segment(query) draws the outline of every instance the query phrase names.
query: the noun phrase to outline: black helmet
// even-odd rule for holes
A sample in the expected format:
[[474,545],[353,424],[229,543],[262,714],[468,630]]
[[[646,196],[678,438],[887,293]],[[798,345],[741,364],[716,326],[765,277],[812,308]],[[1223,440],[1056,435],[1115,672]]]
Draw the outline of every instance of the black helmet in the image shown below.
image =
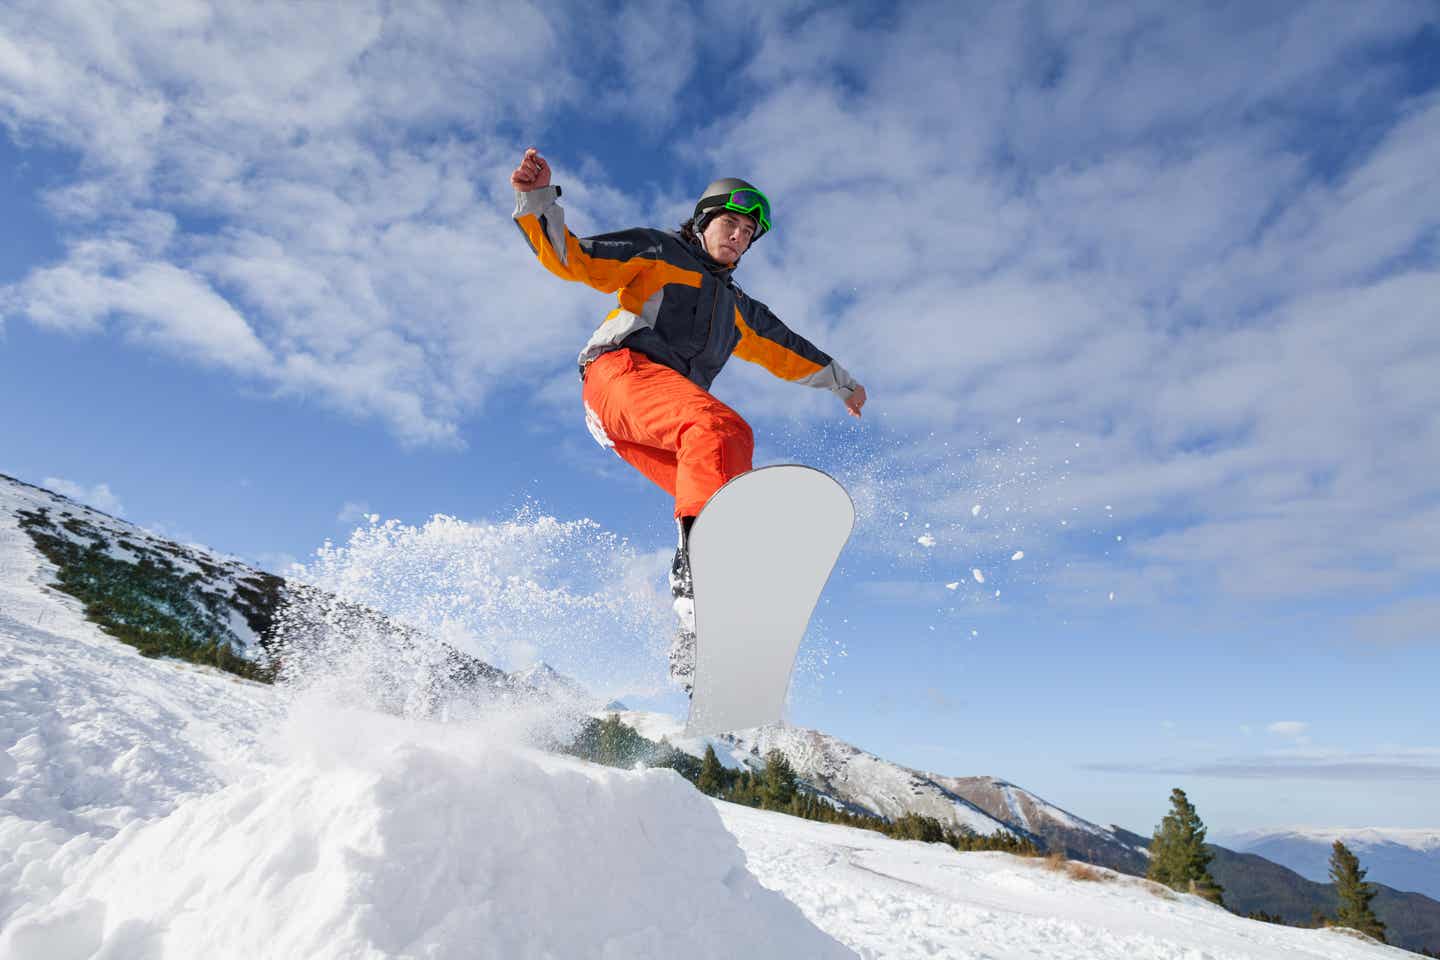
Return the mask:
[[751,242],[758,239],[771,228],[771,208],[767,197],[751,184],[743,179],[728,177],[715,180],[707,188],[695,207],[694,215],[696,232],[702,232],[712,217],[725,209],[749,215],[756,223],[756,230]]

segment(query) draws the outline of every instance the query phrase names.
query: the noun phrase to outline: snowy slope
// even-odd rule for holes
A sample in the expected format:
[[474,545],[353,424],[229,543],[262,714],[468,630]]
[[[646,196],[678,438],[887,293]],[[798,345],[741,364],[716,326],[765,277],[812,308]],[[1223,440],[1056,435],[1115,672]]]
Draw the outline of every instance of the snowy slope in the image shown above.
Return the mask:
[[54,572],[8,512],[0,509],[0,922],[25,903],[56,893],[67,865],[78,862],[131,823],[168,814],[184,797],[213,790],[251,764],[256,731],[275,723],[281,706],[269,689],[225,674],[141,657],[135,650],[110,638],[84,619],[78,602],[45,586]]
[[289,747],[276,762],[215,792],[188,798],[163,819],[126,829],[71,874],[57,899],[21,910],[0,940],[0,957],[88,958],[104,947],[121,955],[208,957],[669,957],[732,957],[729,934],[738,927],[762,939],[770,956],[843,957],[851,954],[808,922],[791,903],[758,883],[711,803],[674,773],[616,771],[494,743],[461,725],[440,727],[341,710],[308,710],[294,713],[283,730]]
[[752,869],[763,883],[786,894],[815,922],[867,958],[1044,958],[1054,960],[1296,960],[1303,958],[1414,957],[1409,953],[1361,940],[1345,931],[1297,929],[1245,920],[1189,895],[1181,896],[1139,879],[1099,870],[1102,880],[1080,881],[1046,867],[1045,861],[994,853],[957,854],[946,845],[890,840],[872,832],[805,821],[721,803],[722,818],[744,847]]
[[1359,960],[1404,954],[1337,933],[1272,927],[1233,916],[1192,898],[1156,893],[1135,880],[1083,884],[1030,859],[966,853],[714,803],[667,771],[619,771],[546,755],[517,742],[505,722],[432,723],[353,710],[173,661],[145,659],[83,620],[77,603],[47,588],[48,566],[8,515],[0,512],[0,960],[89,958],[498,957],[764,957],[1211,958]]
[[1370,828],[1306,828],[1255,832],[1226,837],[1226,845],[1238,851],[1257,854],[1288,867],[1310,880],[1327,883],[1332,844],[1339,839],[1354,853],[1368,872],[1367,879],[1400,890],[1417,892],[1440,900],[1440,830],[1405,830]]
[[199,545],[180,545],[127,522],[74,502],[63,496],[0,474],[0,513],[11,526],[21,514],[44,520],[44,530],[81,547],[99,543],[107,556],[131,565],[143,561],[167,572],[176,582],[186,581],[186,591],[191,597],[209,600],[214,609],[207,610],[208,631],[226,637],[240,656],[254,661],[262,658],[260,633],[267,627],[280,580],[231,557],[222,555]]

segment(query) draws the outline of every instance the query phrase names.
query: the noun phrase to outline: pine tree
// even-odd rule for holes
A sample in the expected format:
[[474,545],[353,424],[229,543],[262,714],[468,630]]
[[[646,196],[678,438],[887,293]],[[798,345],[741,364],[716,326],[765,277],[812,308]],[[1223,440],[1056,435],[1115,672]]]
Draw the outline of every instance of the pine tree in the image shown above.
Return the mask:
[[766,756],[766,766],[760,790],[761,796],[761,804],[765,809],[780,810],[788,806],[796,793],[796,777],[793,769],[782,753],[777,749],[771,749]]
[[1156,828],[1150,847],[1150,865],[1146,877],[1180,891],[1193,893],[1221,905],[1223,890],[1210,874],[1208,868],[1213,856],[1205,847],[1206,828],[1182,789],[1176,788],[1171,793],[1172,810]]
[[1339,898],[1339,907],[1336,918],[1336,925],[1357,930],[1381,942],[1385,942],[1385,925],[1376,917],[1370,905],[1378,892],[1375,886],[1364,881],[1367,871],[1360,867],[1358,859],[1341,841],[1337,840],[1333,844],[1329,873]]
[[701,792],[711,796],[719,796],[723,788],[725,780],[724,770],[720,763],[712,745],[707,744],[701,766],[697,785]]

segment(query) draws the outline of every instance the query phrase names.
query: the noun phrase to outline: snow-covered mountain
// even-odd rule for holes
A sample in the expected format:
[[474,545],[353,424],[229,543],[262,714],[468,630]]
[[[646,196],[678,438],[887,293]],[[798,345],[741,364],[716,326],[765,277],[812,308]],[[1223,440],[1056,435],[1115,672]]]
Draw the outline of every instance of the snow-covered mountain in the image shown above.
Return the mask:
[[780,749],[798,776],[818,792],[853,810],[890,819],[911,813],[932,817],[947,825],[983,835],[998,833],[1028,835],[923,775],[880,758],[830,735],[804,728],[770,728],[706,738],[685,738],[681,721],[665,715],[632,711],[619,714],[622,721],[653,741],[664,738],[674,746],[699,758],[707,745],[715,747],[718,757],[729,766],[745,764],[763,766],[763,756],[772,749]]
[[[444,723],[357,709],[171,658],[148,658],[99,629],[78,600],[53,588],[58,573],[9,511],[0,510],[0,960],[143,958],[539,957],[1047,957],[1062,960],[1201,957],[1261,960],[1379,960],[1396,952],[1343,932],[1289,928],[1248,921],[1197,899],[1106,872],[1084,880],[1036,860],[909,842],[708,800],[669,770],[614,770],[544,753],[513,739],[515,726],[478,719]],[[893,793],[888,772],[864,789]]]
[[1077,816],[1012,783],[997,778],[932,776],[933,781],[943,788],[965,798],[991,815],[1042,839],[1046,850],[1062,852],[1069,858],[1102,865],[1125,873],[1143,875],[1148,865],[1148,855],[1144,847],[1127,838],[1126,832],[1100,826]]
[[806,728],[765,729],[709,738],[686,738],[682,723],[666,715],[629,711],[620,713],[621,720],[652,741],[662,739],[699,758],[709,744],[723,763],[759,765],[770,748],[782,751],[799,777],[821,794],[852,810],[892,819],[909,813],[932,817],[950,826],[984,835],[1003,833],[1038,840],[1038,846],[1128,873],[1143,874],[1146,862],[1143,848],[1128,842],[1116,831],[1091,823],[1013,784],[990,777],[946,777],[909,768],[880,758],[836,737]]
[[1369,828],[1304,828],[1247,832],[1226,838],[1226,845],[1238,851],[1257,854],[1288,867],[1310,880],[1328,882],[1329,863],[1334,841],[1340,840],[1354,853],[1368,872],[1367,880],[1401,890],[1417,892],[1440,900],[1440,830],[1412,830]]
[[511,682],[517,686],[527,688],[541,695],[568,698],[579,701],[591,699],[591,694],[578,682],[562,674],[543,661],[539,661],[530,667],[509,673]]
[[107,614],[116,622],[150,634],[182,633],[220,645],[241,660],[257,664],[268,662],[275,612],[282,601],[284,580],[200,545],[182,545],[63,496],[0,474],[0,514],[25,533],[56,567],[56,583],[69,592],[86,592],[86,588],[105,587],[91,592],[92,614]]
[[[264,680],[283,659],[297,655],[286,643],[297,635],[323,632],[338,638],[322,655],[343,657],[350,639],[362,635],[382,638],[374,646],[386,648],[390,662],[367,665],[375,687],[416,688],[415,673],[424,672],[427,697],[438,702],[449,689],[482,687],[502,696],[581,699],[588,694],[543,662],[512,674],[465,654],[375,610],[274,575],[197,544],[179,544],[56,493],[0,474],[0,514],[26,535],[52,569],[49,579],[57,588],[78,598],[89,617],[109,633],[148,654],[214,664],[240,675]],[[392,703],[395,710],[423,709],[423,705]]]

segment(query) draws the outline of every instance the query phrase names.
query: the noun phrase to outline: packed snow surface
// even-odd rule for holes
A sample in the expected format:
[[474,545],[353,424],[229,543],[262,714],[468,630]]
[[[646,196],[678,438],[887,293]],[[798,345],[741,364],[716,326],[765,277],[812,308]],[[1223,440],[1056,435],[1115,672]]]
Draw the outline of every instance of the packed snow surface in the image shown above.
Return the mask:
[[86,959],[98,954],[179,957],[614,957],[732,957],[735,925],[762,937],[775,956],[842,957],[850,954],[812,924],[786,898],[759,885],[711,802],[671,771],[622,772],[497,743],[465,725],[430,725],[360,712],[313,707],[294,711],[281,728],[276,762],[213,793],[191,797],[162,819],[131,824],[77,870],[55,901],[22,910],[0,940],[0,956]]
[[513,731],[534,726],[481,719],[444,724],[378,714],[309,697],[288,700],[274,689],[180,663],[145,659],[85,621],[78,604],[44,586],[54,573],[0,508],[0,957],[4,960],[391,957],[951,957],[956,958],[1344,960],[1404,955],[1336,932],[1299,930],[1255,923],[1126,878],[1081,883],[1034,860],[968,853],[711,802],[670,771],[617,771],[547,754],[518,742]]
[[1291,928],[1246,920],[1192,896],[1175,894],[1148,882],[1096,869],[1097,880],[1079,881],[1039,860],[994,853],[958,854],[946,845],[891,840],[867,831],[808,822],[729,804],[720,804],[722,818],[744,847],[752,870],[763,883],[784,893],[818,924],[866,958],[907,958],[1102,960],[1298,960],[1414,956],[1403,951],[1360,940],[1347,932]]

